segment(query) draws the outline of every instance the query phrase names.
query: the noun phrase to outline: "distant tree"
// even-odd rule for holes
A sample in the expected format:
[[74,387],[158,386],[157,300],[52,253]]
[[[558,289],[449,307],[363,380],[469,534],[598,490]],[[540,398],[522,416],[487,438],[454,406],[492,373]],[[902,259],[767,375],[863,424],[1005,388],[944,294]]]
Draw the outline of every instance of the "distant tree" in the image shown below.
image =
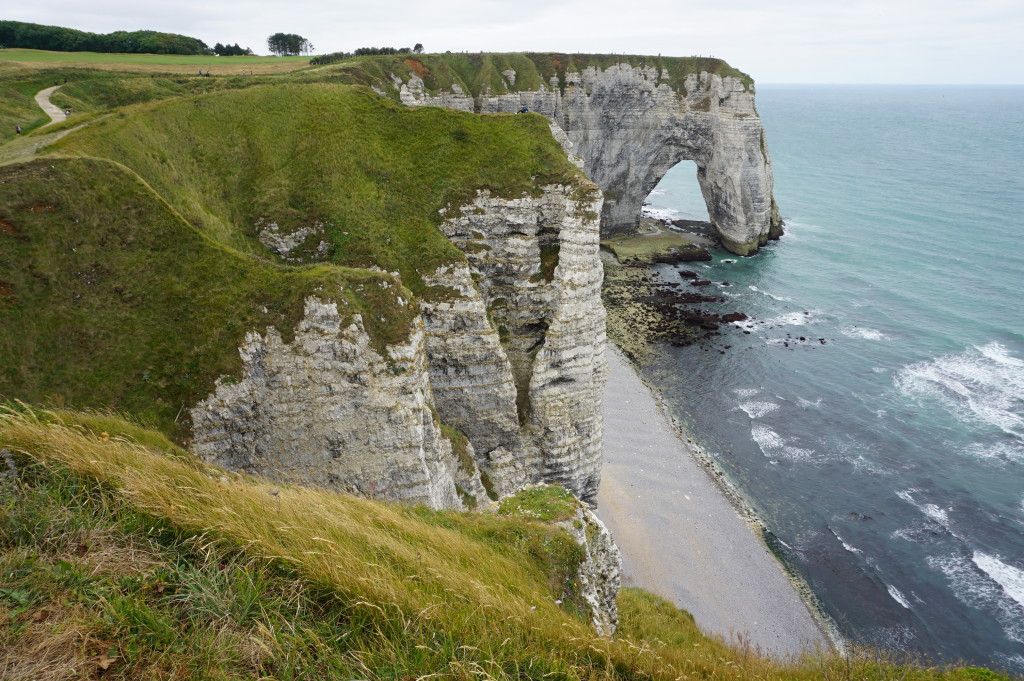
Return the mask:
[[311,42],[297,34],[276,33],[268,37],[267,45],[271,53],[280,56],[296,56],[303,53],[308,54],[313,47]]
[[423,43],[416,43],[413,49],[413,53],[419,54],[423,53],[424,48],[422,44]]
[[225,46],[218,41],[213,48],[215,54],[219,56],[225,56]]

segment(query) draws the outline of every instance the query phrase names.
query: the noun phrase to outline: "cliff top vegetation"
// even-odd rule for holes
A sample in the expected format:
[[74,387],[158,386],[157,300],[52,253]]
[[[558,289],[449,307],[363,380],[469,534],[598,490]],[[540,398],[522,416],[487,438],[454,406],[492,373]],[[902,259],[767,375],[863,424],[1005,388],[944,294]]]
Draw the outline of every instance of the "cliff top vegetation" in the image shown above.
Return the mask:
[[[64,128],[91,121],[47,150],[60,156],[0,167],[0,385],[0,395],[36,403],[124,409],[176,438],[189,432],[188,408],[211,393],[218,377],[236,375],[242,365],[237,351],[248,333],[274,326],[288,341],[310,295],[337,302],[344,316],[359,314],[378,350],[407,336],[415,311],[414,296],[447,296],[450,291],[425,287],[421,274],[465,257],[437,230],[441,208],[464,205],[481,187],[503,196],[532,195],[551,182],[574,184],[584,193],[595,190],[567,160],[541,116],[478,116],[439,109],[409,110],[364,89],[326,83],[266,85],[191,95],[191,84],[213,80],[112,79],[87,81],[68,89],[76,101],[96,103],[97,117],[72,120]],[[267,236],[295,241],[286,261],[263,245]],[[105,104],[179,92],[166,100],[121,107],[111,116]]]
[[[654,67],[668,74],[668,84],[682,92],[687,76],[703,72],[740,78],[747,87],[753,84],[752,78],[720,59],[708,57],[675,57],[599,54],[528,53],[456,53],[357,57],[322,69],[350,82],[366,84],[389,83],[391,73],[407,78],[410,71],[422,78],[428,91],[450,90],[455,83],[468,95],[475,96],[485,91],[494,94],[550,87],[553,77],[564,91],[567,73],[579,72],[589,67],[604,68],[623,63],[636,67]],[[509,69],[516,71],[514,84],[502,74]],[[315,70],[305,73],[310,76],[325,77]]]
[[0,416],[0,450],[6,450],[0,487],[0,670],[7,679],[69,679],[102,674],[105,679],[367,678],[618,679],[906,679],[993,680],[1003,678],[986,670],[966,668],[914,668],[868,653],[810,655],[792,662],[773,661],[742,645],[729,645],[701,634],[689,615],[640,590],[624,589],[619,597],[620,623],[616,640],[594,637],[581,611],[562,595],[580,557],[576,546],[563,531],[520,515],[438,512],[397,506],[326,492],[272,484],[200,464],[160,435],[114,416],[66,412],[29,412],[17,407]]

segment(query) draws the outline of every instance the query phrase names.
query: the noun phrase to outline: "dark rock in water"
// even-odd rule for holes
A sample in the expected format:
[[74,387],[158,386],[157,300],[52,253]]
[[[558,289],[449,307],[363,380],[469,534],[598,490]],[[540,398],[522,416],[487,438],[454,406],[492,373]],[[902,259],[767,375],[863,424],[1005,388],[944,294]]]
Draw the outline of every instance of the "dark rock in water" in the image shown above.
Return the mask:
[[696,286],[707,286],[711,284],[712,282],[708,280],[693,280],[695,281],[691,281],[691,285]]
[[699,275],[695,272],[687,270],[680,270],[679,275],[683,278],[694,279],[698,279]]
[[719,325],[713,322],[705,321],[700,324],[701,328],[708,330],[717,330],[719,327]]
[[820,344],[824,345],[825,343],[826,345],[826,339],[824,338],[819,338],[818,340]]
[[744,313],[738,312],[722,315],[721,319],[723,322],[730,323],[748,320],[748,316]]
[[708,261],[713,260],[710,252],[700,247],[694,246],[673,252],[654,256],[653,263],[669,264],[673,264],[681,262]]

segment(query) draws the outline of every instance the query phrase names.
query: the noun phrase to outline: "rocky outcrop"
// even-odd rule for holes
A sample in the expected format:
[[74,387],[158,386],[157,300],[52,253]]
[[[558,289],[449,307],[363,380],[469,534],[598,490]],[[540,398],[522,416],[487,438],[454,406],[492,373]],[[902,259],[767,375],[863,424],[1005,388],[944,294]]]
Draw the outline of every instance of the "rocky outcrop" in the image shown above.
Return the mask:
[[[471,204],[449,212],[440,229],[465,253],[475,290],[462,300],[485,307],[504,359],[500,373],[491,371],[495,365],[489,361],[474,369],[466,362],[459,371],[451,371],[453,359],[495,347],[494,338],[484,340],[473,330],[464,349],[454,348],[449,340],[440,363],[431,360],[431,373],[441,419],[465,432],[475,447],[481,469],[493,474],[496,488],[513,490],[530,481],[558,482],[584,500],[593,501],[599,484],[603,430],[601,403],[606,373],[604,311],[600,298],[602,269],[599,257],[598,224],[601,197],[591,184],[545,187],[540,196],[501,198],[482,191]],[[470,381],[489,396],[483,404],[503,404],[504,413],[517,414],[518,438],[509,422],[477,417],[464,390],[452,391],[447,388],[452,380]],[[435,337],[434,329],[450,340],[449,325],[429,323],[428,337]],[[462,283],[460,291],[468,291],[465,276],[453,277],[450,271],[447,279]],[[510,453],[517,463],[505,462]],[[507,479],[497,468],[507,469]]]
[[608,636],[614,635],[618,622],[617,597],[621,582],[621,554],[610,533],[602,522],[589,508],[579,505],[573,518],[558,524],[574,538],[584,549],[585,557],[579,567],[576,580],[580,596],[586,604],[590,614],[593,627],[599,635]]
[[679,86],[666,69],[620,63],[604,68],[591,66],[556,77],[535,89],[515,91],[516,71],[503,72],[509,91],[494,95],[488,88],[473,99],[457,84],[449,91],[427,92],[422,79],[410,71],[407,80],[391,75],[402,101],[409,105],[434,105],[484,113],[514,112],[524,105],[554,121],[573,144],[574,153],[583,158],[586,173],[604,191],[605,201],[602,213],[602,234],[607,235],[636,229],[643,201],[669,169],[683,160],[694,160],[711,222],[725,247],[738,254],[751,254],[768,239],[781,236],[781,222],[774,204],[772,171],[764,131],[754,105],[754,88],[740,77],[703,73],[689,73]]
[[[193,449],[206,461],[288,482],[316,485],[383,498],[454,509],[486,500],[486,491],[497,498],[537,481],[558,482],[587,502],[596,497],[601,463],[603,426],[601,402],[606,371],[604,317],[600,296],[602,270],[598,252],[599,190],[581,177],[575,184],[542,187],[535,194],[506,199],[481,191],[469,205],[447,208],[441,229],[467,256],[422,276],[431,293],[410,302],[397,293],[395,305],[417,305],[407,341],[375,349],[359,315],[341,315],[335,303],[311,297],[290,344],[273,327],[264,334],[250,333],[240,349],[244,367],[240,379],[218,381],[214,394],[192,409]],[[380,273],[393,278],[392,291],[403,291],[395,273]]]
[[[243,372],[239,381],[219,380],[215,393],[191,410],[194,431],[193,450],[203,459],[227,468],[264,475],[272,479],[349,491],[371,497],[422,503],[438,508],[462,508],[462,502],[456,484],[460,464],[430,411],[432,394],[426,366],[422,320],[415,320],[407,342],[388,346],[385,357],[374,349],[358,314],[346,323],[335,304],[310,297],[292,343],[286,343],[273,327],[264,334],[250,333],[241,349]],[[479,476],[472,470],[467,477]]]

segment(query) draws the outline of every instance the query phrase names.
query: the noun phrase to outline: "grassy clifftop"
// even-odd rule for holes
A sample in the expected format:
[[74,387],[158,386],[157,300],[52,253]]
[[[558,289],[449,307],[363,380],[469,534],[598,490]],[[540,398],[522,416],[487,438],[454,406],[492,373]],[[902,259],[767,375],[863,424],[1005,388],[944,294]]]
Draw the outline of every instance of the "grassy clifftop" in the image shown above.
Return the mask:
[[420,273],[462,256],[437,229],[440,208],[464,204],[481,188],[503,196],[537,193],[542,185],[555,182],[583,185],[582,174],[568,162],[540,116],[476,116],[436,108],[410,109],[390,102],[367,90],[323,83],[255,87],[138,106],[71,135],[53,147],[56,152],[107,158],[133,169],[196,228],[239,251],[264,256],[268,253],[257,238],[258,226],[274,223],[283,235],[319,224],[328,247],[325,261],[356,267],[376,265],[402,274],[407,286],[420,293]]
[[117,408],[131,412],[174,434],[187,422],[187,408],[210,393],[217,376],[233,374],[241,367],[237,349],[248,331],[262,331],[272,324],[287,337],[302,313],[304,298],[313,295],[336,300],[351,313],[361,313],[376,337],[385,342],[405,330],[414,311],[395,302],[396,291],[388,275],[337,267],[284,268],[241,255],[197,232],[134,174],[108,160],[45,160],[0,169],[0,394],[30,402]]
[[[366,84],[391,83],[390,74],[395,74],[406,80],[410,71],[421,78],[429,92],[450,91],[453,84],[457,84],[466,94],[476,96],[486,91],[494,94],[550,87],[552,78],[556,79],[560,88],[564,89],[567,73],[579,72],[589,67],[604,68],[623,63],[636,67],[645,66],[667,71],[669,84],[676,90],[682,90],[687,75],[703,72],[740,78],[747,86],[754,82],[748,75],[730,66],[724,60],[708,57],[672,57],[629,55],[547,53],[447,53],[443,54],[358,57],[336,65],[294,74],[294,78],[338,78],[348,82]],[[514,84],[501,73],[510,69],[516,72]]]

